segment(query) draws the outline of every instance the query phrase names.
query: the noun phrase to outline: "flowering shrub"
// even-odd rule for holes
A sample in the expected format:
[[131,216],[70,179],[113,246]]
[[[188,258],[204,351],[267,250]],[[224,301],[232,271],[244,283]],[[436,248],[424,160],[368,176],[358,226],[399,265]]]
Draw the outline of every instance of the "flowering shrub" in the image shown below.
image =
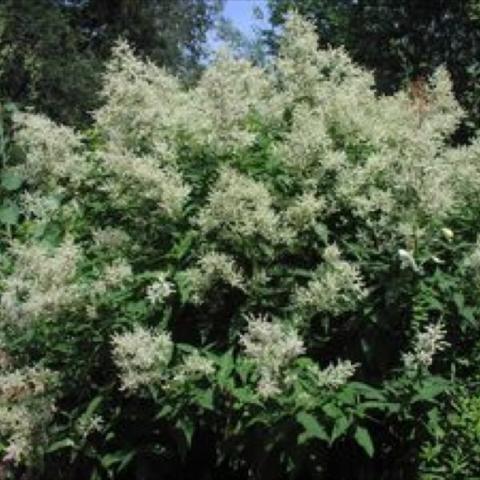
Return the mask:
[[478,367],[471,360],[479,339],[477,214],[480,210],[480,142],[458,148],[448,142],[463,114],[453,96],[448,73],[440,68],[425,86],[420,99],[405,91],[386,97],[374,95],[372,75],[353,63],[342,50],[318,50],[313,26],[294,15],[286,25],[279,53],[270,70],[262,70],[222,52],[195,86],[186,91],[169,73],[137,57],[124,42],[116,45],[104,79],[104,101],[90,130],[80,133],[29,112],[15,115],[15,153],[3,170],[0,221],[10,226],[2,237],[0,327],[2,337],[0,375],[0,445],[3,469],[14,475],[26,468],[36,470],[37,478],[61,479],[150,478],[150,471],[187,475],[250,478],[415,478],[421,455],[431,440],[430,420],[454,383],[468,384]]

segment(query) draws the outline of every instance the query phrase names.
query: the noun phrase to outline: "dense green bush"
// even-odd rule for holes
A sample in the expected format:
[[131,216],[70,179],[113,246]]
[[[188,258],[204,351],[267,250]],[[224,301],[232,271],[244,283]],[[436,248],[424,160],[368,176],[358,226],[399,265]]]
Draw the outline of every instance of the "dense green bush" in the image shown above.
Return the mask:
[[421,476],[422,480],[436,480],[446,478],[455,480],[480,478],[480,398],[476,395],[472,395],[465,392],[455,392],[450,409],[440,415],[435,413],[430,419],[433,438],[423,446],[422,453]]
[[[412,479],[444,466],[432,449],[456,449],[456,430],[467,446],[475,442],[469,429],[477,408],[473,400],[458,403],[455,391],[474,391],[477,368],[480,267],[480,244],[476,243],[480,202],[480,142],[456,149],[448,141],[463,115],[452,94],[448,73],[441,68],[419,92],[376,97],[371,74],[353,64],[342,50],[319,51],[312,26],[293,15],[286,26],[279,55],[270,70],[261,70],[221,52],[193,89],[186,91],[160,68],[137,59],[126,44],[117,44],[104,81],[104,103],[91,130],[79,133],[32,113],[15,113],[10,161],[2,170],[0,221],[5,225],[1,258],[0,443],[3,475],[53,479],[256,478]],[[442,417],[458,406],[464,413],[440,425]]]

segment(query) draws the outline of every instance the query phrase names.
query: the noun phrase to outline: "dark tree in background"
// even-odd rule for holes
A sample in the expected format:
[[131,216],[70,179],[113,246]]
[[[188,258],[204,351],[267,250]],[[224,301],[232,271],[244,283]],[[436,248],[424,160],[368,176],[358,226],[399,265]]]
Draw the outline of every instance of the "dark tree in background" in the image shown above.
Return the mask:
[[25,106],[29,105],[59,121],[78,125],[88,122],[88,113],[97,105],[102,66],[109,54],[113,42],[120,37],[127,39],[139,54],[148,56],[154,61],[180,74],[186,79],[191,78],[200,67],[204,52],[206,35],[220,10],[222,0],[3,0],[0,4],[0,99],[10,100]]
[[222,0],[76,0],[69,3],[77,6],[77,24],[90,35],[99,51],[103,48],[103,54],[109,56],[111,41],[121,36],[134,45],[137,52],[146,55],[156,62],[170,68],[184,73],[197,68],[205,50],[206,34],[213,25],[217,15],[221,10]]
[[389,93],[413,80],[420,80],[430,74],[437,66],[445,64],[453,77],[456,96],[469,114],[461,133],[464,138],[473,126],[480,127],[480,2],[476,0],[440,0],[434,1],[412,0],[269,0],[273,26],[282,25],[285,14],[291,7],[314,20],[324,44],[343,45],[355,61],[375,70],[377,85],[380,92]]

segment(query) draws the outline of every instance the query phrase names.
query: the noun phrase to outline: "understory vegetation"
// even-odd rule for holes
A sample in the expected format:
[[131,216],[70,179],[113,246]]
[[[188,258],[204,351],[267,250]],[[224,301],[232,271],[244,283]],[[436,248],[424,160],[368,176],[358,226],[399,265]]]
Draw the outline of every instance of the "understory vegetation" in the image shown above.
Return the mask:
[[190,89],[155,64],[140,59],[125,42],[117,42],[103,80],[102,103],[89,130],[78,131],[28,111],[4,111],[6,134],[2,136],[0,274],[0,477],[56,480],[241,479],[431,480],[480,479],[480,367],[480,238],[480,138],[460,147],[450,141],[465,114],[453,96],[448,70],[439,67],[431,78],[391,95],[376,95],[372,73],[353,63],[343,49],[320,49],[313,25],[293,14],[285,25],[277,57],[263,69],[222,51]]

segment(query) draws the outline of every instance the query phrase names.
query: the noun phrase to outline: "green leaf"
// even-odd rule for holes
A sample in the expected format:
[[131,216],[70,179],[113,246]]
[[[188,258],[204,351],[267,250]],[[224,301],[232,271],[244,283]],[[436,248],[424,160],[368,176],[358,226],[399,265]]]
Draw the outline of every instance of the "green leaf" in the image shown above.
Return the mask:
[[47,453],[52,453],[62,449],[74,447],[75,443],[71,438],[65,438],[50,445],[47,449]]
[[453,295],[453,300],[457,307],[460,312],[463,309],[464,305],[464,297],[462,293],[458,292]]
[[212,410],[214,409],[213,398],[213,393],[212,389],[206,389],[208,390],[200,391],[198,392],[195,397],[198,404],[203,408],[207,410]]
[[180,431],[182,432],[186,443],[188,447],[190,447],[194,431],[194,425],[192,421],[188,419],[179,419],[177,422],[177,426]]
[[239,406],[242,405],[252,403],[258,403],[258,402],[255,395],[254,394],[249,388],[245,387],[241,387],[239,388],[234,388],[231,390],[231,394],[238,400],[239,404]]
[[342,416],[343,416],[343,412],[337,406],[332,403],[326,403],[322,408],[322,409],[326,415],[334,419],[336,419]]
[[101,403],[103,399],[103,395],[99,395],[95,397],[94,397],[89,404],[84,414],[85,416],[89,417],[96,411],[98,407]]
[[228,381],[231,380],[231,375],[233,371],[235,366],[233,357],[231,349],[221,356],[218,361],[219,369],[217,376],[219,385],[224,385],[230,382]]
[[466,319],[471,326],[476,326],[477,324],[477,319],[476,319],[472,308],[468,307],[464,307],[462,311],[461,312],[462,316]]
[[331,444],[345,433],[349,427],[351,423],[351,422],[347,417],[343,416],[336,418],[330,439]]
[[372,409],[376,409],[390,413],[395,413],[399,411],[400,407],[399,403],[390,402],[386,402],[373,400],[369,400],[360,404],[360,408],[364,411]]
[[322,440],[328,441],[328,436],[325,430],[318,422],[314,416],[306,412],[299,412],[296,416],[297,422],[302,425],[305,430],[299,437],[298,441],[300,445],[310,438],[318,438]]
[[16,225],[18,222],[20,211],[18,207],[14,204],[4,204],[0,209],[0,223],[7,225]]
[[184,304],[188,302],[190,298],[191,294],[191,287],[187,276],[184,272],[180,272],[175,275],[175,278],[177,289],[180,295],[181,303]]
[[108,453],[106,455],[102,456],[100,460],[103,467],[108,471],[109,471],[114,464],[119,464],[121,468],[124,468],[127,463],[132,459],[135,453],[133,450],[128,452],[124,451],[116,451],[118,452]]
[[170,257],[178,261],[182,259],[191,249],[196,236],[196,234],[194,231],[190,231],[182,236],[181,240],[174,245],[169,254]]
[[157,414],[155,417],[157,419],[167,417],[173,410],[173,409],[170,405],[166,404],[161,409]]
[[22,184],[24,179],[18,174],[12,171],[8,171],[3,172],[1,176],[1,184],[4,189],[8,191],[14,191],[20,188]]
[[116,469],[116,472],[119,473],[122,471],[129,465],[136,453],[134,450],[133,450],[124,455],[124,456],[122,460]]
[[445,391],[449,384],[446,380],[437,377],[423,383],[419,387],[416,394],[412,397],[411,402],[412,403],[423,401],[429,402],[432,401],[439,395]]
[[382,401],[385,400],[384,394],[379,390],[366,384],[359,382],[350,382],[348,386],[355,389],[358,393],[362,394],[365,398],[369,399]]
[[356,441],[365,451],[369,457],[372,457],[374,453],[374,448],[372,440],[368,430],[362,427],[357,427],[355,432],[354,437]]

